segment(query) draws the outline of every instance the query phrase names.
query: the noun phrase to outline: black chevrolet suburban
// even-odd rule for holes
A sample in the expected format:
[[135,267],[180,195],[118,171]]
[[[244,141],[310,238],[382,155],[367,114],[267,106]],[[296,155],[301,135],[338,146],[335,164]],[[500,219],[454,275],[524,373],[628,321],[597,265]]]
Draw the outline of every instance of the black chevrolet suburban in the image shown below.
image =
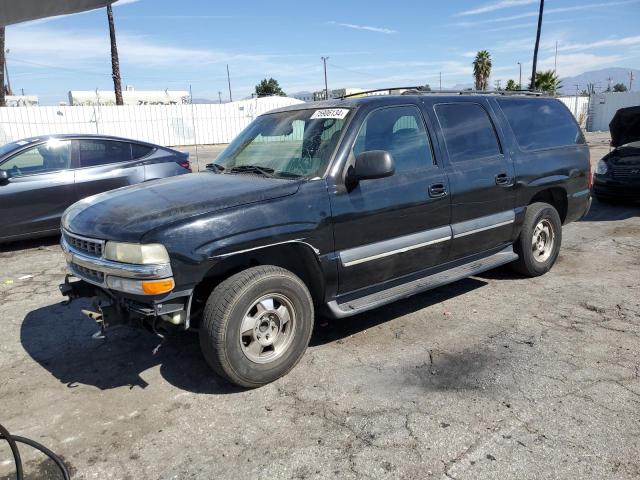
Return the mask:
[[538,276],[548,271],[557,259],[562,237],[562,225],[580,219],[590,207],[591,174],[588,147],[574,118],[561,102],[543,96],[462,93],[454,94],[379,95],[292,106],[257,117],[204,172],[155,181],[85,198],[64,213],[62,244],[70,272],[60,290],[69,298],[94,297],[95,310],[86,312],[104,328],[123,323],[139,324],[162,336],[177,330],[198,330],[203,355],[214,371],[234,383],[248,388],[263,385],[285,375],[302,357],[310,338],[316,313],[341,319],[509,263],[524,276]]

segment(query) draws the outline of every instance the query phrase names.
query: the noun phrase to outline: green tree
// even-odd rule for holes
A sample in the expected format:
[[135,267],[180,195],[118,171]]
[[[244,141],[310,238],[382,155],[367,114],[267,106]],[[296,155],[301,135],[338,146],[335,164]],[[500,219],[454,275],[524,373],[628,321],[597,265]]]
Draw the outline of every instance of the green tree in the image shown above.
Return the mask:
[[424,86],[420,87],[419,86],[419,90],[428,92],[432,91],[432,90],[429,84],[425,84]]
[[535,85],[536,90],[544,92],[551,95],[556,95],[557,91],[562,87],[561,82],[556,73],[552,70],[546,70],[548,71],[536,72]]
[[616,92],[625,92],[628,90],[625,84],[621,83],[618,83],[613,86],[613,91]]
[[255,86],[255,92],[257,96],[286,96],[286,94],[279,85],[278,81],[272,78],[266,79],[265,77],[259,84]]
[[490,53],[486,50],[482,50],[477,52],[476,56],[473,62],[473,73],[475,81],[475,90],[487,90],[488,82],[491,73],[492,63]]
[[519,85],[512,79],[507,80],[506,89],[508,91],[515,91],[520,90],[520,85]]

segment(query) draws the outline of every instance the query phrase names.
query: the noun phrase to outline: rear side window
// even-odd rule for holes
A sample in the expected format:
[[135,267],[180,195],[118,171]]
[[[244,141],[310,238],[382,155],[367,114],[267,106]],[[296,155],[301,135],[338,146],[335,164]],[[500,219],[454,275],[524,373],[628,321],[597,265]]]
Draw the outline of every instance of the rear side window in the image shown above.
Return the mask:
[[144,157],[148,155],[155,150],[154,148],[149,146],[133,143],[131,145],[132,155],[132,159],[135,160]]
[[550,99],[497,99],[498,103],[503,111],[521,149],[526,150],[534,150],[566,146],[584,143],[583,136],[572,115],[559,101]]
[[131,151],[131,144],[124,142],[105,140],[92,140],[79,140],[79,149],[80,163],[81,167],[88,167],[128,161],[132,160]]
[[493,156],[500,154],[501,150],[493,124],[485,109],[480,104],[470,103],[457,103],[453,104],[439,104],[435,106],[436,115],[441,126],[450,160],[454,163]]

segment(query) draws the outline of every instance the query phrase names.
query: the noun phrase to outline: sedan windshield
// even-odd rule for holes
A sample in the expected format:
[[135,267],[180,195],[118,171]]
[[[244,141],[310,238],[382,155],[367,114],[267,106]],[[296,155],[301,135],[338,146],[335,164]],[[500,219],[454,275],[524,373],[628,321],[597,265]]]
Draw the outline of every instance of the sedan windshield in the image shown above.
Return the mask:
[[224,173],[246,173],[287,178],[305,177],[310,178],[320,176],[324,173],[335,150],[349,113],[348,109],[311,109],[276,113],[263,115],[254,120],[221,154],[216,160],[215,169]]

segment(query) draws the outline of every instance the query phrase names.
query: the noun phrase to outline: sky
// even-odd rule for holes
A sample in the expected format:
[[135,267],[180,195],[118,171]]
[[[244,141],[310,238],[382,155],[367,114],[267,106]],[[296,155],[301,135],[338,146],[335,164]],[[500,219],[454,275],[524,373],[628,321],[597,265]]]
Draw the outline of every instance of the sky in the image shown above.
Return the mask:
[[[328,56],[327,64],[329,88],[357,87],[366,89],[427,84],[439,89],[442,74],[442,88],[473,84],[471,61],[478,50],[488,49],[493,63],[491,86],[497,80],[518,79],[521,61],[523,84],[530,75],[539,0],[402,1],[325,0],[321,2],[236,0],[224,2],[203,0],[121,0],[113,5],[123,85],[132,85],[138,90],[192,90],[194,98],[228,99],[226,68],[229,64],[233,98],[248,97],[262,78],[275,77],[286,93],[320,90],[325,86],[321,56]],[[112,90],[108,28],[105,8],[100,10],[7,26],[6,31],[7,62],[13,91],[39,95],[41,104],[56,104],[67,99],[68,90]],[[546,0],[538,69],[554,67],[555,47],[558,43],[557,70],[560,78],[607,67],[640,68],[640,0]]]

